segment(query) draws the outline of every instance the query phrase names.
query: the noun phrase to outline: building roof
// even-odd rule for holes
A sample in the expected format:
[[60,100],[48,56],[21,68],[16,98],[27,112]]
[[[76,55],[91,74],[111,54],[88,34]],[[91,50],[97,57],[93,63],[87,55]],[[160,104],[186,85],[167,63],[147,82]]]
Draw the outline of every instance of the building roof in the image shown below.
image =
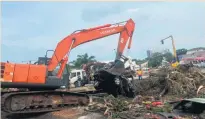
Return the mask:
[[200,47],[196,48],[193,48],[187,51],[193,51],[203,49],[201,50],[205,50],[205,47]]

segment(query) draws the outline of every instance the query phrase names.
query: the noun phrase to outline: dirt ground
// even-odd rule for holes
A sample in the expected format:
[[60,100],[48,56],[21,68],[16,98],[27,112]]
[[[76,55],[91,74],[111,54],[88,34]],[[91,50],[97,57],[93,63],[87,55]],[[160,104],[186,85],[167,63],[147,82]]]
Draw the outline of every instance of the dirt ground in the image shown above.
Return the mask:
[[85,112],[83,107],[79,107],[81,108],[77,108],[67,109],[59,111],[46,113],[34,114],[28,114],[18,115],[20,114],[16,115],[7,115],[6,113],[2,112],[1,113],[1,119],[106,119],[103,115],[98,113],[94,113],[90,112],[91,113]]

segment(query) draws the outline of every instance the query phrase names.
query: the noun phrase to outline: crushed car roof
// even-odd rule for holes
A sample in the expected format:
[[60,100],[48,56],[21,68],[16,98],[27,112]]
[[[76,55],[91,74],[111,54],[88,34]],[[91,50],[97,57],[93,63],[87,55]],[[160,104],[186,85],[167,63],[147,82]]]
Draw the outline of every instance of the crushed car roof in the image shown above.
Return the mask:
[[188,101],[195,102],[205,104],[205,98],[191,98],[189,99],[185,99],[183,100]]

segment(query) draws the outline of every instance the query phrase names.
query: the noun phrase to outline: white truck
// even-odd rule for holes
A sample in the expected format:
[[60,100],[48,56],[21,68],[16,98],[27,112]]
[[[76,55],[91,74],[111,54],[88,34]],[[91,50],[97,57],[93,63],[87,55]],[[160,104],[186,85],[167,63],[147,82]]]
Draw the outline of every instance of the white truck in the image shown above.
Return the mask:
[[71,71],[70,74],[69,78],[70,82],[70,87],[73,88],[71,87],[76,87],[77,81],[80,77],[81,80],[83,80],[87,77],[86,76],[85,70],[81,69],[75,69]]

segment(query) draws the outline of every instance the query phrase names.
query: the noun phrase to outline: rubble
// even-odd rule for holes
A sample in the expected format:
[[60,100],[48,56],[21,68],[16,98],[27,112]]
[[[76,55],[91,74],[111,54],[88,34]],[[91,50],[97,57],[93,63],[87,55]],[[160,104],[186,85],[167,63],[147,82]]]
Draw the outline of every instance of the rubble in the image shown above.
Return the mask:
[[174,113],[173,112],[173,105],[167,100],[163,100],[155,98],[151,96],[143,96],[139,95],[137,96],[133,99],[132,100],[130,99],[120,97],[116,98],[111,95],[108,96],[104,98],[104,102],[95,102],[95,104],[93,105],[89,105],[94,109],[94,108],[98,110],[91,110],[90,111],[91,108],[89,108],[85,111],[89,112],[94,113],[100,113],[109,119],[164,119],[165,117],[166,116],[170,118],[171,119],[204,119],[204,117],[202,118],[198,118],[197,116],[191,115],[186,115],[180,116]]
[[172,94],[184,96],[188,98],[197,96],[197,90],[200,86],[201,85],[205,85],[205,76],[198,68],[194,67],[188,67],[184,68],[184,66],[180,66],[180,67],[176,69],[176,71],[169,72],[167,77],[169,88],[169,94]]
[[89,111],[93,112],[94,107],[96,110],[94,111],[103,113],[104,115],[111,119],[115,118],[122,119],[133,119],[140,118],[145,119],[149,117],[156,116],[154,113],[159,112],[170,112],[170,105],[166,104],[163,103],[159,101],[154,101],[156,100],[151,97],[146,96],[144,97],[139,95],[137,96],[133,99],[132,100],[130,99],[120,97],[116,98],[114,96],[110,95],[104,98],[104,102],[99,102],[89,106],[91,107],[86,110]]
[[[92,106],[92,111],[101,112],[109,118],[126,119],[157,119],[161,117],[156,113],[172,113],[172,106],[171,104],[181,100],[184,98],[199,97],[205,96],[204,85],[205,87],[205,74],[195,67],[184,65],[186,66],[180,66],[176,69],[170,68],[162,68],[157,71],[150,77],[146,79],[140,80],[134,80],[133,83],[135,87],[136,94],[135,98],[125,98],[120,97],[116,98],[112,96],[105,97],[103,102],[96,103],[90,107],[87,111],[91,111]],[[177,116],[176,119],[191,119],[196,117],[181,117]]]

